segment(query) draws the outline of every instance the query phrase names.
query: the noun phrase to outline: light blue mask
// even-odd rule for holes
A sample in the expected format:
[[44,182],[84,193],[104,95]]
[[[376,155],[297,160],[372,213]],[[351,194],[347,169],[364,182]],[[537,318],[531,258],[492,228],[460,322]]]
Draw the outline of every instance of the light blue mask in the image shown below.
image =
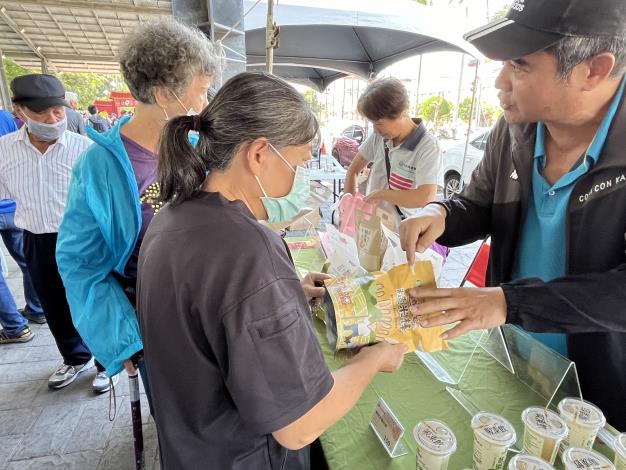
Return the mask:
[[268,196],[260,182],[259,178],[255,177],[264,195],[261,200],[267,212],[269,223],[279,223],[290,219],[297,215],[305,206],[306,202],[310,195],[310,182],[308,168],[297,166],[295,170],[281,154],[269,143],[271,148],[295,174],[292,186],[290,192],[285,196],[274,198]]

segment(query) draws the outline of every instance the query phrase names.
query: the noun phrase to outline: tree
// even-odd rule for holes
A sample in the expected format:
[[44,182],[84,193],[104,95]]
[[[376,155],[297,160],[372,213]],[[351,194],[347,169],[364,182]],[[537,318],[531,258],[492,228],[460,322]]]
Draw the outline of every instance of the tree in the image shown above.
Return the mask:
[[311,109],[317,117],[321,127],[323,125],[322,118],[322,106],[318,98],[318,95],[316,91],[312,89],[307,89],[303,94],[304,99],[309,105]]
[[111,75],[84,73],[62,73],[57,76],[62,82],[67,91],[71,91],[77,94],[79,98],[79,109],[85,109],[96,100],[108,98],[110,91],[127,91],[128,88],[120,75]]
[[509,7],[507,5],[499,10],[492,16],[491,21],[493,21],[504,18],[508,12],[509,11]]
[[[128,91],[128,87],[120,74],[114,75],[110,75],[81,72],[68,72],[56,75],[61,81],[67,91],[71,91],[77,94],[79,98],[79,109],[85,109],[97,99],[107,99],[110,91]],[[19,76],[39,72],[22,67],[6,56],[3,60],[4,69],[9,85],[13,79]]]
[[493,104],[482,104],[481,108],[480,127],[491,127],[497,120],[503,112],[501,107],[492,105]]
[[453,107],[452,103],[441,96],[432,96],[421,103],[418,114],[424,118],[425,120],[433,123],[436,130],[439,126],[439,125],[450,120],[452,116]]
[[4,71],[5,71],[7,82],[10,86],[10,84],[14,78],[20,76],[29,74],[34,73],[33,71],[25,68],[21,66],[16,63],[11,59],[6,56],[3,60]]
[[428,0],[413,0],[416,1],[418,3],[425,5],[431,5]]
[[471,111],[472,98],[470,97],[466,97],[460,102],[459,107],[459,118],[466,123],[469,122]]

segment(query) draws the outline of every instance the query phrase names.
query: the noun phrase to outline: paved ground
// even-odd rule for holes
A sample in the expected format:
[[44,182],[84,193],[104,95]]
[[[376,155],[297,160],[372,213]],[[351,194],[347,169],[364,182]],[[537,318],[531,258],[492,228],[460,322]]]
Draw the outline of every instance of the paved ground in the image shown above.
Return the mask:
[[[73,470],[94,469],[133,470],[133,450],[127,378],[123,376],[116,388],[116,412],[114,421],[109,421],[110,394],[95,396],[91,390],[91,383],[95,370],[82,374],[73,384],[59,391],[52,391],[47,388],[47,378],[62,360],[46,325],[31,325],[36,336],[34,340],[25,344],[0,346],[0,469],[20,470],[33,469],[69,469]],[[479,245],[474,244],[453,250],[443,271],[441,285],[454,287],[459,285]],[[147,469],[159,469],[155,427],[147,408],[147,402],[144,395],[142,400]],[[10,256],[5,255],[9,268],[8,282],[19,306],[24,305],[21,272]]]

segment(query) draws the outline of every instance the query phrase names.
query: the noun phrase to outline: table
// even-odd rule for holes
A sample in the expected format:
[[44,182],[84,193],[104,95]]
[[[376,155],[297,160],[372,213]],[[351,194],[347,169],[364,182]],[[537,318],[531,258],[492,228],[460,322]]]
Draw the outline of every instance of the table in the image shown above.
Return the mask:
[[[449,470],[461,470],[472,467],[472,454],[473,438],[470,422],[471,417],[447,391],[444,383],[438,381],[415,354],[406,354],[402,368],[394,374],[379,374],[365,391],[355,407],[341,420],[325,432],[320,439],[328,465],[331,470],[357,469],[362,470],[401,469],[415,469],[415,442],[412,436],[413,427],[421,420],[435,418],[448,424],[457,437],[458,449],[449,462]],[[489,411],[507,416],[516,428],[519,439],[524,435],[521,419],[509,418],[518,416],[520,411],[530,404],[542,405],[534,392],[521,386],[517,379],[488,355],[475,356],[466,384],[472,393],[482,393],[491,405]],[[404,444],[409,451],[407,455],[391,460],[369,426],[370,419],[379,397],[384,399],[405,428]],[[325,324],[314,318],[315,326],[325,359],[332,371],[342,366],[343,360],[336,358],[326,339]],[[324,259],[311,252],[294,258],[296,264],[301,264],[304,271],[315,271],[320,269]],[[466,348],[468,356],[475,345],[469,338],[458,344],[458,348]],[[595,448],[613,460],[613,452],[599,442]],[[557,457],[557,469],[562,468]]]
[[[445,385],[436,379],[415,354],[406,354],[402,369],[392,374],[379,374],[365,391],[355,407],[341,420],[325,432],[320,439],[328,465],[331,470],[350,470],[415,469],[416,444],[412,435],[413,427],[421,420],[435,418],[448,424],[457,437],[458,449],[450,459],[449,470],[459,470],[472,468],[473,435],[470,425],[470,416],[446,390]],[[492,394],[493,405],[491,410],[503,415],[509,415],[512,409],[524,409],[530,390],[518,390],[510,387],[513,376],[503,368],[494,366],[485,356],[471,377],[473,388]],[[404,443],[409,452],[406,456],[390,459],[369,426],[370,419],[379,397],[384,399],[405,428]],[[325,326],[320,320],[314,318],[315,326],[326,361],[332,370],[339,368],[344,361],[336,358],[326,339]],[[604,444],[596,443],[597,450],[613,459],[613,453]],[[520,420],[511,423],[517,428],[518,438],[524,437]],[[558,456],[556,469],[562,468]],[[468,355],[473,346],[468,341]],[[497,394],[496,390],[507,390]],[[509,458],[515,455],[510,452]]]
[[347,171],[331,156],[325,155],[320,157],[317,169],[313,165],[309,165],[309,175],[311,180],[316,181],[333,181],[333,192],[334,202],[339,197],[342,190],[342,183],[345,179]]

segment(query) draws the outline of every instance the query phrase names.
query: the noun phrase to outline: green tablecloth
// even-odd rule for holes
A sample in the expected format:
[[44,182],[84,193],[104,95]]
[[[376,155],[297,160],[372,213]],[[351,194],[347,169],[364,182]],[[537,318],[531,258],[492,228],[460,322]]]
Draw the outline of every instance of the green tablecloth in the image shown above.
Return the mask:
[[[331,470],[355,469],[362,470],[401,469],[415,469],[415,441],[412,435],[413,427],[421,420],[435,418],[448,424],[457,437],[458,449],[449,462],[449,470],[460,470],[472,467],[472,455],[473,437],[470,425],[471,415],[446,391],[446,384],[439,382],[414,353],[407,354],[400,370],[392,374],[379,374],[363,394],[356,406],[341,420],[325,432],[320,438],[328,465]],[[529,406],[545,404],[537,394],[525,386],[489,355],[478,353],[474,358],[462,384],[466,393],[482,404],[481,408],[504,416],[513,424],[517,431],[519,445],[523,436],[523,426],[520,419],[521,411]],[[405,428],[404,444],[410,452],[406,455],[391,460],[369,426],[369,422],[379,397],[384,399]],[[326,339],[325,325],[315,318],[315,324],[326,360],[332,370],[339,368],[344,361],[335,358]],[[613,453],[605,445],[597,444],[596,449],[613,459]],[[471,341],[466,342],[468,356],[473,348]],[[562,468],[557,456],[557,468]]]
[[[331,470],[349,470],[415,469],[415,441],[412,434],[413,428],[420,420],[435,418],[447,423],[456,435],[458,446],[450,461],[449,470],[461,470],[472,467],[473,434],[470,425],[471,416],[447,390],[445,384],[436,379],[416,355],[412,353],[406,355],[402,368],[393,374],[379,374],[365,391],[356,406],[341,420],[325,432],[320,438],[328,465]],[[517,431],[519,449],[523,436],[523,426],[520,418],[522,410],[529,406],[545,406],[545,400],[525,385],[492,357],[481,349],[477,349],[459,386],[479,409],[502,415],[512,423]],[[384,399],[405,428],[403,442],[409,453],[391,460],[369,426],[370,420],[379,397]],[[454,354],[445,354],[446,366],[449,370],[462,371],[476,344],[468,336],[452,345]],[[319,271],[324,262],[324,257],[316,248],[294,252],[294,261],[301,275],[309,271]],[[336,358],[326,339],[325,325],[315,318],[315,325],[325,358],[331,370],[339,368],[345,360]],[[613,459],[613,452],[601,444],[597,444],[596,449]],[[311,237],[288,237],[287,242],[309,240]],[[562,468],[558,457],[556,468]]]

